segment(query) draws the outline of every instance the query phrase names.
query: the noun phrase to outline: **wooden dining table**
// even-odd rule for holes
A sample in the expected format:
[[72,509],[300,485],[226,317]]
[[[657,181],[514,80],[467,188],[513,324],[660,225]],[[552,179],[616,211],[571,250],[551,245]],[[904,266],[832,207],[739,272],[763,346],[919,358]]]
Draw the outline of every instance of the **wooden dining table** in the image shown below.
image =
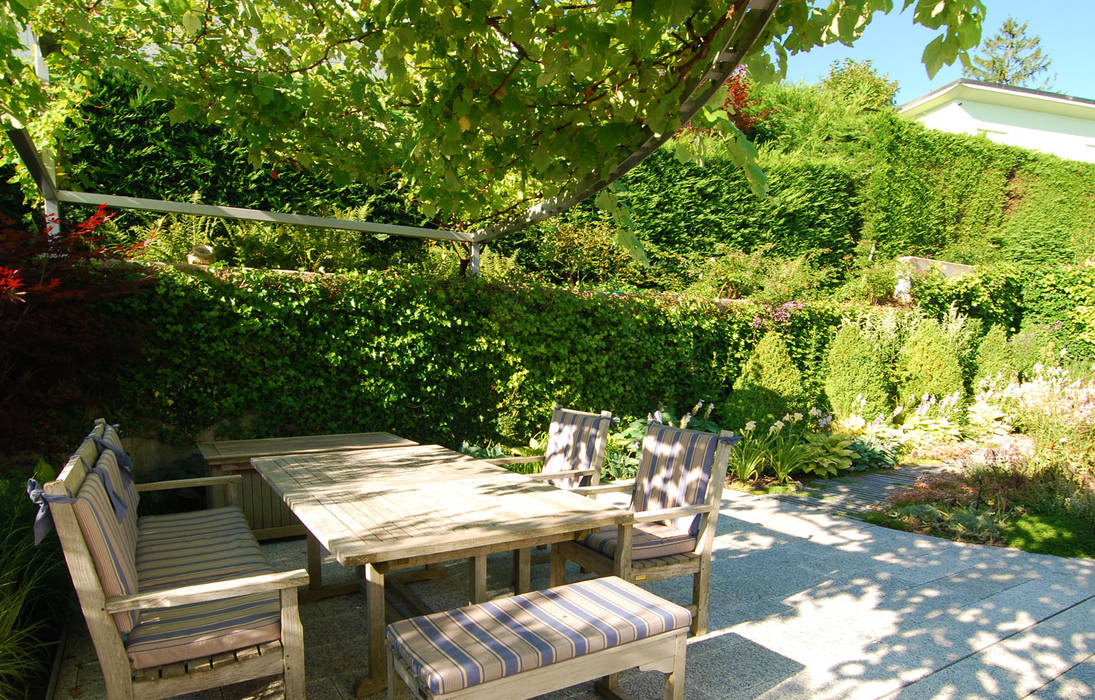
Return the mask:
[[[344,567],[363,567],[369,638],[368,674],[356,688],[360,698],[386,688],[385,641],[385,576],[396,570],[467,558],[471,565],[470,602],[482,602],[486,595],[486,555],[574,539],[608,526],[631,523],[631,511],[560,489],[438,445],[413,445],[368,450],[255,457],[251,463],[309,532],[310,589],[321,592],[320,547],[330,552]],[[516,588],[527,587],[527,564]]]

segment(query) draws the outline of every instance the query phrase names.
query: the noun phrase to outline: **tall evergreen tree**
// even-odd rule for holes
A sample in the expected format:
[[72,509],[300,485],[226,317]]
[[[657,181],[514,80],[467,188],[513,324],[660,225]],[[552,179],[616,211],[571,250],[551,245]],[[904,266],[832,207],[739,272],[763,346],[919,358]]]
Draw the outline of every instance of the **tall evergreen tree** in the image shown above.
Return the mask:
[[981,54],[972,57],[972,63],[964,67],[962,76],[983,81],[1018,87],[1035,87],[1042,90],[1050,87],[1053,79],[1047,76],[1040,85],[1034,84],[1038,77],[1047,72],[1052,60],[1042,51],[1039,35],[1029,36],[1027,23],[1020,23],[1010,16],[1003,23],[1000,30],[983,45]]

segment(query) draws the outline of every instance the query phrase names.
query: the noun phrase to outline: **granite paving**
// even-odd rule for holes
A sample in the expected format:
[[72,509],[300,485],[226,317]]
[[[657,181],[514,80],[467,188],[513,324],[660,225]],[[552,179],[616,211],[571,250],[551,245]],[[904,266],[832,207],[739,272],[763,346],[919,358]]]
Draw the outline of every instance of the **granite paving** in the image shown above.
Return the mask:
[[[689,640],[686,689],[687,698],[835,699],[840,698],[1095,698],[1095,559],[1069,559],[951,541],[887,529],[842,516],[838,509],[820,508],[804,500],[726,492],[715,545],[709,634]],[[351,699],[366,654],[364,595],[353,595],[302,605],[309,699]],[[81,617],[74,618],[55,700],[105,698],[101,675]],[[463,561],[448,564],[445,579],[413,584],[415,592],[437,610],[459,606],[466,600],[467,566]],[[238,700],[282,697],[280,680],[236,685],[187,697],[193,700]],[[298,568],[305,562],[303,539],[264,544],[268,558],[277,569]],[[661,698],[664,675],[634,671],[622,675],[623,688],[637,698]],[[495,597],[509,594],[509,554],[489,558],[489,591]],[[690,600],[691,580],[683,577],[647,585],[650,590],[682,604]],[[595,697],[588,683],[545,696],[555,700]],[[357,574],[326,560],[325,580],[353,580]],[[533,585],[547,586],[547,565],[534,566]]]

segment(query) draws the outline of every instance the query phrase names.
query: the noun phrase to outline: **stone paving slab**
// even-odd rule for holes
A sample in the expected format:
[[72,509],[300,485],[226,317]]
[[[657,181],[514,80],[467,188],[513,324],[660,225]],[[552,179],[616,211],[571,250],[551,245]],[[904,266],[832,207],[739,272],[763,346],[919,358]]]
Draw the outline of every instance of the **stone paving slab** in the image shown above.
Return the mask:
[[[711,595],[710,634],[690,640],[686,689],[687,698],[763,698],[778,699],[1038,697],[1068,699],[1095,698],[1095,624],[1095,560],[1067,559],[949,541],[877,527],[824,510],[776,498],[727,492],[716,538]],[[351,699],[366,651],[363,597],[349,596],[303,606],[309,699]],[[77,620],[55,700],[69,700],[77,667],[83,700],[104,698],[101,677],[81,620]],[[438,609],[458,606],[465,589],[466,563],[453,562],[446,580],[415,583],[415,591]],[[257,682],[189,696],[190,700],[236,700],[281,697],[280,682]],[[299,540],[263,546],[274,567],[287,570],[304,564],[304,545]],[[623,689],[637,697],[661,697],[662,674],[632,672],[621,674]],[[509,554],[490,557],[488,587],[492,595],[506,595],[510,568]],[[645,586],[663,597],[682,603],[690,601],[691,579],[680,577]],[[545,696],[554,700],[595,698],[587,684]],[[356,575],[330,560],[325,565],[325,580],[350,580]],[[536,566],[532,584],[547,586],[547,566]]]

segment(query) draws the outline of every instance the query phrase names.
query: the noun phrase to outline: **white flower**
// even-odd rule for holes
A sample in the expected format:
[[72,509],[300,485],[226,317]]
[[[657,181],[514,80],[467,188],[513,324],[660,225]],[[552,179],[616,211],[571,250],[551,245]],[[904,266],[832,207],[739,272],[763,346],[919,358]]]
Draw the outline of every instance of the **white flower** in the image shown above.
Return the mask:
[[769,433],[771,434],[780,432],[784,426],[784,422],[780,420],[775,422],[769,429]]
[[744,432],[752,432],[756,427],[756,420],[751,420],[746,423],[743,429]]
[[[811,407],[808,413],[811,417],[815,417],[820,418],[823,414],[820,408],[815,407]],[[1095,365],[1093,365],[1093,369],[1095,369]]]
[[793,416],[793,421],[797,423],[803,419],[803,414],[798,412],[796,412]]

